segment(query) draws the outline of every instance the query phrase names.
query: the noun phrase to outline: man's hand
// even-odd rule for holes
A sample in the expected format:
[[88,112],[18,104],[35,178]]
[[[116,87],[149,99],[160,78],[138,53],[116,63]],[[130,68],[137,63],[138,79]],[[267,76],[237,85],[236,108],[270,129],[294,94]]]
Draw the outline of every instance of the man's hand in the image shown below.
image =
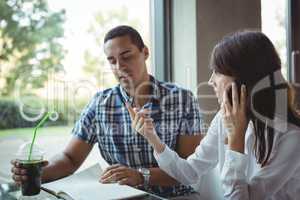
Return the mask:
[[[27,180],[28,179],[27,174],[27,170],[23,168],[22,167],[20,163],[16,160],[12,160],[11,163],[13,165],[11,169],[12,174],[13,172],[12,178],[19,187],[22,183],[22,182]],[[44,167],[48,165],[48,161],[43,161],[42,163],[42,167]]]
[[109,167],[105,170],[100,178],[100,182],[103,183],[108,183],[117,182],[121,185],[137,186],[143,184],[143,177],[141,173],[134,169],[118,164],[117,164]]

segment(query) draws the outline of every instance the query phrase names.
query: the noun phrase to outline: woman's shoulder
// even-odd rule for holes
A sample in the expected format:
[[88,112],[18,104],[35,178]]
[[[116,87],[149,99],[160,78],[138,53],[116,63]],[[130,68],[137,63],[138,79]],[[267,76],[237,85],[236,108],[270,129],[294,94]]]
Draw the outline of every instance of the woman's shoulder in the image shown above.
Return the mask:
[[279,118],[275,117],[273,124],[271,124],[273,127],[275,131],[278,135],[283,135],[281,136],[295,134],[299,136],[300,136],[300,126],[296,124],[290,122],[286,119]]
[[276,122],[278,123],[274,126],[275,132],[274,139],[275,145],[281,144],[285,144],[291,148],[293,148],[297,146],[299,146],[299,151],[300,149],[300,127],[291,123],[286,123],[280,122],[282,123]]

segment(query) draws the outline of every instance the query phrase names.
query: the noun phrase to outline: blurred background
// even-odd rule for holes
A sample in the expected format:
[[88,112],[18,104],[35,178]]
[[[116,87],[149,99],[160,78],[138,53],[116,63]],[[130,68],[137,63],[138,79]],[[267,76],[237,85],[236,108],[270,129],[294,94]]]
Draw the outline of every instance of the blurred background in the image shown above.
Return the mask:
[[[128,24],[139,30],[148,46],[150,43],[149,22],[150,1],[130,0],[126,1],[120,0],[107,1],[89,0],[84,1],[56,0],[0,0],[0,164],[0,181],[10,181],[10,167],[9,160],[14,158],[18,147],[23,143],[31,140],[33,133],[33,128],[48,111],[56,113],[51,118],[38,132],[37,143],[45,149],[47,159],[61,151],[70,138],[70,133],[74,124],[84,107],[96,92],[118,84],[113,76],[103,51],[103,37],[108,30],[119,24]],[[94,150],[84,167],[99,160],[99,151]]]

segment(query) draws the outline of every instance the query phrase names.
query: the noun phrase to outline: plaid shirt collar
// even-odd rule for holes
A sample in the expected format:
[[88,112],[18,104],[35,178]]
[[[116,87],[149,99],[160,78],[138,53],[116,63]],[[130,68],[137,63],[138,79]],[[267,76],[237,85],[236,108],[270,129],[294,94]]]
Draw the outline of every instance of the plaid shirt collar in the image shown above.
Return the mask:
[[[154,104],[158,104],[160,103],[160,99],[161,93],[159,89],[159,81],[155,79],[152,75],[149,75],[150,78],[149,83],[151,88],[150,89],[150,97],[149,102],[156,103]],[[130,96],[129,96],[125,89],[120,85],[119,86],[121,95],[124,101],[125,102],[129,102],[131,106],[132,104],[133,106],[134,98]]]

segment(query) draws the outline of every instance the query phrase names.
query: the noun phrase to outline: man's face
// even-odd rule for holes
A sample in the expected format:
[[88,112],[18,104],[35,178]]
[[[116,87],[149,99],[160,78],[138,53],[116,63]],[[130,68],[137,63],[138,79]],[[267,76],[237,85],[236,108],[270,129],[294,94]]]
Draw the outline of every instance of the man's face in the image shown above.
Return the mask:
[[135,88],[144,81],[144,78],[148,75],[145,62],[148,57],[148,51],[147,47],[144,47],[141,52],[136,45],[132,43],[131,39],[127,36],[121,36],[123,37],[118,37],[108,40],[104,45],[104,51],[109,62],[113,72],[115,76],[120,83],[123,88],[127,89],[131,89]]

